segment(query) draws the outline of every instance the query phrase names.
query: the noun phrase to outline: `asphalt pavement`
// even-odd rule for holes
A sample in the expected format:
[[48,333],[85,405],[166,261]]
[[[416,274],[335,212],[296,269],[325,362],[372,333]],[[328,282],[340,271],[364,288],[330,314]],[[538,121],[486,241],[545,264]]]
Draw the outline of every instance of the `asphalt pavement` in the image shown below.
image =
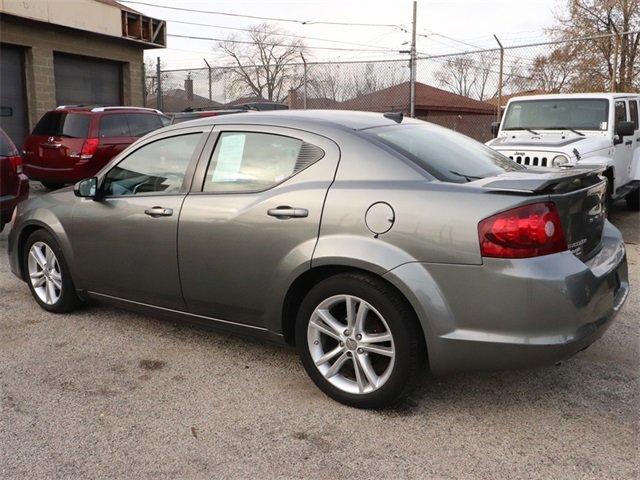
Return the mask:
[[0,237],[0,478],[304,478],[325,479],[348,478],[513,479],[517,478],[572,479],[639,479],[640,361],[640,216],[616,204],[611,220],[622,230],[627,246],[632,292],[616,321],[601,340],[560,366],[518,371],[464,374],[437,378],[425,373],[416,392],[399,406],[386,411],[361,411],[342,406],[323,395],[306,376],[294,350],[93,304],[69,315],[53,315],[38,308],[27,287],[10,273],[6,253],[6,229]]

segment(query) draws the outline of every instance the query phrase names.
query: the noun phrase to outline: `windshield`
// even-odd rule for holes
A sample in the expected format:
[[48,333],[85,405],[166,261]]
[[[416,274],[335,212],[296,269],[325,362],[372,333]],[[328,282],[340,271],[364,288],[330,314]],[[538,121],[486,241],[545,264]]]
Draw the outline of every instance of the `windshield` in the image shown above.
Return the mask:
[[531,129],[535,130],[556,129],[594,130],[601,131],[608,129],[608,101],[604,99],[546,99],[544,100],[528,100],[511,102],[504,117],[502,129],[508,130]]
[[439,180],[456,183],[463,183],[486,177],[495,176],[510,171],[519,171],[525,168],[492,149],[466,136],[445,128],[426,123],[422,124],[398,125],[368,129],[366,133],[379,140],[413,161]]

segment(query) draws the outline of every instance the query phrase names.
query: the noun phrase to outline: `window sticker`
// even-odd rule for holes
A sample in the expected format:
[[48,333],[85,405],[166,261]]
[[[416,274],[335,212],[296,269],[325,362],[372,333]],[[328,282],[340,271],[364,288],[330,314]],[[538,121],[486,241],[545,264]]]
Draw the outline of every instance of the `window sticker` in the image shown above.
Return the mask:
[[604,121],[600,123],[600,130],[607,130],[608,126],[608,122],[606,121]]
[[212,175],[212,182],[232,182],[237,180],[238,178],[243,156],[246,134],[231,134],[222,136],[216,166]]

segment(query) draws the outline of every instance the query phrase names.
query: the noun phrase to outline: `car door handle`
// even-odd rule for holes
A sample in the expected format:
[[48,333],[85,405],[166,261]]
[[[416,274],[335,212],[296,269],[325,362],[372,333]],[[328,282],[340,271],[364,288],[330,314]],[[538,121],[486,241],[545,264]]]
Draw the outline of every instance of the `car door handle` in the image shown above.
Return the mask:
[[267,210],[268,215],[281,219],[298,218],[302,218],[307,217],[309,213],[307,209],[299,208],[294,208],[287,206],[279,206],[279,207]]
[[626,140],[625,145],[632,145],[633,141],[631,140],[627,141]]
[[164,208],[159,206],[155,206],[153,207],[145,210],[145,214],[155,218],[155,217],[166,216],[171,216],[173,213],[173,209],[169,208]]

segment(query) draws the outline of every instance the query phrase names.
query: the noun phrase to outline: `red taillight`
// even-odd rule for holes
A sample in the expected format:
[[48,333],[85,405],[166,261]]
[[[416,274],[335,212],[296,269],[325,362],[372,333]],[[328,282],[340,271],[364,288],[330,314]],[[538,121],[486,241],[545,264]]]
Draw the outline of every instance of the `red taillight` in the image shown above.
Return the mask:
[[9,161],[13,170],[16,174],[18,174],[22,173],[23,169],[23,163],[22,158],[18,155],[13,156],[9,157]]
[[99,138],[87,138],[84,143],[81,150],[81,159],[90,159],[96,153],[99,143]]
[[523,258],[540,256],[567,250],[567,245],[559,215],[555,204],[551,202],[525,205],[503,212],[487,218],[481,221],[478,226],[481,254],[485,257],[512,258]]

